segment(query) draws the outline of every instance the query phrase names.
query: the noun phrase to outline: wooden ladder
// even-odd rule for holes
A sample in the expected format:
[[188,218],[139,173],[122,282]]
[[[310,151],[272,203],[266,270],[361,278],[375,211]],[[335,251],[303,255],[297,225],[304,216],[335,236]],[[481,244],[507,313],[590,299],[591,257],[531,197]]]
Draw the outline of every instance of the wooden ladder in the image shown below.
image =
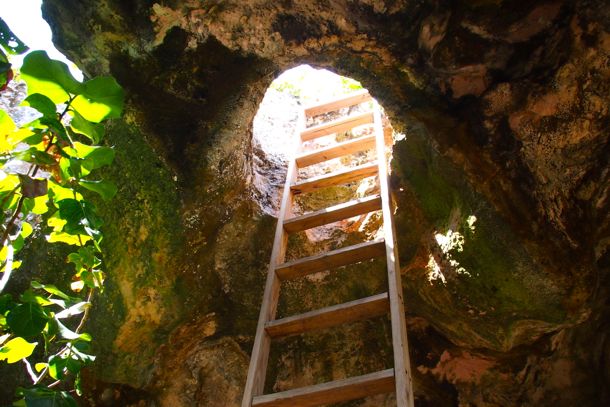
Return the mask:
[[[395,391],[397,407],[414,407],[401,281],[389,189],[384,136],[380,108],[373,99],[373,112],[356,114],[307,128],[306,118],[371,101],[371,97],[366,90],[342,98],[304,109],[299,117],[299,134],[295,157],[289,162],[285,186],[280,208],[266,285],[242,403],[242,407],[265,406],[305,407],[340,402]],[[390,313],[394,360],[394,368],[364,375],[271,394],[263,395],[271,339],[300,334],[316,329],[328,328],[341,324],[383,315]],[[275,319],[281,282],[383,256],[387,258],[388,292],[282,319]],[[383,239],[366,242],[308,257],[286,262],[285,258],[289,234],[370,212],[381,209],[383,218]],[[292,209],[294,195],[313,191],[317,189],[351,182],[375,175],[379,176],[380,194],[358,199],[300,216],[293,216]],[[377,161],[345,170],[297,182],[298,169],[372,148],[376,149]],[[338,143],[311,152],[301,152],[303,142],[354,128],[366,124],[374,125],[374,134]]]

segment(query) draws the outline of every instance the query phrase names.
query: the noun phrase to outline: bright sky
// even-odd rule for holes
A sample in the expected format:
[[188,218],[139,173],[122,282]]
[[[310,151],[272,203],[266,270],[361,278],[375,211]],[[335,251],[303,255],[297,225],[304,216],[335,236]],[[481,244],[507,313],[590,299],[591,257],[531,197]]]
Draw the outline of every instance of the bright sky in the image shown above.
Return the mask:
[[[283,72],[275,81],[279,83],[284,82],[291,82],[295,87],[299,88],[300,100],[306,104],[311,104],[323,100],[327,100],[340,95],[349,93],[349,90],[344,87],[341,76],[325,69],[317,69],[307,65],[301,65]],[[346,77],[345,80],[350,80]]]
[[[50,58],[59,60],[65,62],[69,67],[72,73],[76,79],[82,80],[83,76],[81,71],[77,67],[55,48],[52,42],[52,36],[50,28],[47,23],[42,17],[41,10],[41,0],[0,0],[0,16],[8,25],[11,30],[32,50],[45,50]],[[11,62],[17,67],[21,66],[23,57],[11,57]]]

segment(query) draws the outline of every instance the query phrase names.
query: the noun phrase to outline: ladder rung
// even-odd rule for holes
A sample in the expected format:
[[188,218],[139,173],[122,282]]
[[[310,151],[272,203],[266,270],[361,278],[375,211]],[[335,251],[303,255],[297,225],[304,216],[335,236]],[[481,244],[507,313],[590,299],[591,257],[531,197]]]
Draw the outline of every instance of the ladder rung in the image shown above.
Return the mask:
[[378,171],[378,165],[376,161],[341,171],[312,178],[296,183],[291,186],[291,190],[295,193],[299,193],[310,192],[316,189],[343,184],[360,180],[367,177],[376,175]]
[[346,141],[324,148],[302,154],[296,158],[297,167],[302,168],[322,162],[335,158],[340,157],[369,149],[375,147],[375,135],[369,135]]
[[334,111],[342,108],[360,104],[372,99],[367,89],[357,92],[336,99],[319,102],[315,105],[312,105],[304,109],[304,114],[309,117],[311,117],[325,113]]
[[394,368],[360,376],[299,388],[278,393],[254,397],[252,406],[263,407],[313,407],[325,404],[334,403],[362,398],[374,395],[393,392],[395,384],[394,379]]
[[381,209],[381,199],[380,195],[373,195],[344,203],[330,207],[314,212],[300,216],[287,219],[284,222],[284,228],[287,232],[292,233],[313,228],[319,226]]
[[385,241],[382,239],[362,243],[308,257],[303,258],[288,262],[278,265],[275,270],[277,275],[280,280],[288,280],[297,278],[321,271],[332,269],[380,257],[386,254]]
[[355,114],[315,126],[307,129],[301,132],[301,137],[302,141],[306,141],[332,134],[346,131],[361,125],[373,123],[373,112],[364,112],[366,113]]
[[389,301],[387,292],[377,295],[368,297],[305,313],[272,321],[266,323],[265,328],[268,334],[272,337],[282,337],[300,334],[314,330],[328,328],[346,323],[375,317],[386,314],[389,310]]

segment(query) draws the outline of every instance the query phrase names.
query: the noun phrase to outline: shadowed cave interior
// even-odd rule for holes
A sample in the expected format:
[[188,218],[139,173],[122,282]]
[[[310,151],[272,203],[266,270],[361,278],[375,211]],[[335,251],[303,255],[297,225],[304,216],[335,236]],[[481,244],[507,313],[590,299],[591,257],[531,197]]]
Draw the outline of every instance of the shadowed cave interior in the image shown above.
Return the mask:
[[[53,31],[55,43],[88,75],[112,74],[128,93],[125,114],[107,127],[107,143],[116,147],[115,165],[104,175],[120,186],[115,200],[100,204],[109,274],[105,294],[96,300],[88,328],[96,340],[97,361],[87,372],[82,405],[185,406],[240,406],[274,232],[273,191],[261,189],[261,185],[282,185],[281,162],[265,158],[253,133],[253,120],[271,82],[283,72],[304,63],[360,81],[381,104],[396,133],[405,134],[393,144],[391,188],[398,207],[395,216],[417,406],[603,406],[610,403],[610,344],[608,340],[609,186],[610,12],[604,1],[409,1],[405,0],[321,1],[72,1],[45,0],[42,10]],[[370,320],[287,340],[273,350],[266,387],[271,392],[378,370],[392,362],[386,323]],[[291,314],[373,294],[385,281],[373,272],[373,263],[364,263],[283,288],[279,311]],[[349,242],[375,230],[372,225],[294,240],[291,251],[297,257]],[[344,406],[393,406],[392,394],[340,404]],[[317,203],[340,198],[345,191],[338,188]]]

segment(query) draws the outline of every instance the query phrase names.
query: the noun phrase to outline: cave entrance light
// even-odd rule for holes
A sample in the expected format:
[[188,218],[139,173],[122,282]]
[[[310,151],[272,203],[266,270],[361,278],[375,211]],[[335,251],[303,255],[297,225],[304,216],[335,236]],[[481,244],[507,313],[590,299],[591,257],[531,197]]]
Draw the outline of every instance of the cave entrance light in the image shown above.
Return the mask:
[[[352,400],[385,393],[395,393],[397,407],[414,407],[400,270],[393,224],[393,207],[389,190],[387,145],[394,141],[385,134],[381,108],[358,83],[338,77],[341,88],[354,86],[341,96],[313,104],[304,97],[317,87],[325,93],[332,92],[323,80],[306,87],[303,73],[297,71],[300,80],[274,82],[264,99],[274,92],[288,91],[292,97],[297,98],[296,114],[288,115],[292,121],[289,132],[284,125],[275,133],[254,131],[255,164],[260,165],[256,175],[272,175],[283,162],[288,161],[284,176],[275,178],[280,204],[268,210],[277,213],[277,224],[261,309],[241,407],[304,405],[315,406]],[[292,389],[264,391],[272,340],[283,337],[304,334],[314,330],[331,328],[347,323],[388,315],[390,316],[393,365],[377,372],[353,375],[339,380]],[[320,272],[327,272],[378,258],[385,259],[384,265],[387,272],[387,283],[383,292],[339,304],[281,318],[276,316],[281,286],[292,280],[299,280]],[[292,235],[338,222],[348,221],[375,212],[382,214],[376,238],[357,243],[351,242],[337,249],[323,248],[321,253],[292,259],[287,255]],[[297,198],[331,190],[316,202],[325,204],[322,208],[311,209],[306,201]],[[346,185],[357,186],[351,197],[346,198],[339,188]],[[254,125],[276,125],[273,119],[266,121],[260,111]],[[374,179],[373,184],[361,195],[357,195],[364,179]],[[266,157],[265,145],[272,147],[277,157]],[[329,205],[333,198],[341,198],[339,204]],[[279,179],[285,180],[279,194]],[[283,109],[271,109],[274,115]],[[267,168],[260,166],[266,158]],[[257,187],[264,186],[260,177]],[[313,68],[299,67],[305,71]]]
[[[276,78],[269,87],[253,121],[253,181],[255,198],[263,212],[277,217],[281,193],[287,169],[287,163],[294,151],[294,135],[300,110],[304,107],[328,100],[339,98],[350,93],[366,91],[359,82],[323,69],[316,69],[308,65],[302,65],[286,71]],[[296,198],[300,211],[313,210],[333,203],[333,197],[338,202],[350,193],[363,197],[379,188],[374,179],[368,178],[357,183],[333,189],[333,194],[325,193],[315,193],[305,199]],[[315,166],[300,169],[299,175],[308,178],[358,165],[371,160],[375,153],[372,142],[369,150],[328,160],[323,167]],[[333,224],[328,227],[320,227],[305,232],[309,241],[321,241],[331,238],[338,225],[346,231],[357,229],[361,231],[369,229],[370,238],[381,229],[372,227],[372,222],[376,220],[375,216],[367,215],[353,218],[341,225]],[[309,150],[324,148],[334,143],[347,141],[364,135],[372,139],[372,128],[368,126],[360,126],[353,129],[306,142],[303,148]],[[324,120],[328,121],[350,115],[360,114],[372,111],[372,102],[333,111],[308,119],[308,125],[311,126]],[[386,136],[399,138],[403,135],[393,133],[388,121],[384,118]]]

